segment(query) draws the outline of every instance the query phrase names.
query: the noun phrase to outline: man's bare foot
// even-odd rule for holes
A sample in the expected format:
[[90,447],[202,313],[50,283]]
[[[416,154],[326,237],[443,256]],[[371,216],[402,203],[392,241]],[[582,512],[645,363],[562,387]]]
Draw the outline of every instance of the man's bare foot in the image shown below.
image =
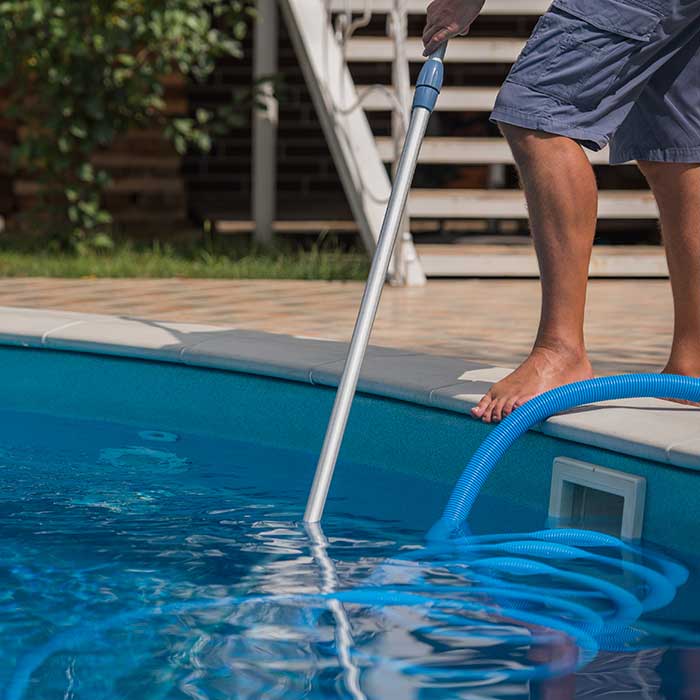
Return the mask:
[[[700,378],[700,364],[694,363],[679,362],[671,358],[666,366],[662,371],[662,373],[680,375]],[[700,406],[700,403],[676,399],[666,399],[669,401],[690,406]]]
[[473,416],[487,423],[497,422],[508,415],[516,408],[541,393],[572,382],[593,378],[592,368],[584,350],[577,351],[569,349],[552,349],[544,347],[535,347],[529,357],[511,374],[494,385],[471,412]]

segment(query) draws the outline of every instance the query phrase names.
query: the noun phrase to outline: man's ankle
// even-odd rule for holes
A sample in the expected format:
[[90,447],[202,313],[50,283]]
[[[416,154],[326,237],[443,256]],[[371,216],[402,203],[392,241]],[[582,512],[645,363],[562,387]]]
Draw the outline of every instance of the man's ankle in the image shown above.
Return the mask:
[[663,370],[664,373],[678,374],[687,376],[700,377],[700,356],[690,357],[679,357],[672,354]]
[[546,336],[537,338],[533,347],[533,352],[539,352],[581,360],[587,360],[587,354],[585,346],[582,342],[576,341],[572,342],[567,338]]

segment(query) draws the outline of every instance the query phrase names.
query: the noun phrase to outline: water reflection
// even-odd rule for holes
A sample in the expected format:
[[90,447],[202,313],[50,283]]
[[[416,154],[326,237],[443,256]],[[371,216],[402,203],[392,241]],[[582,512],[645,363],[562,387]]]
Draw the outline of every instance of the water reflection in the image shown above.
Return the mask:
[[[583,639],[547,625],[552,618],[595,637],[595,616],[612,617],[621,611],[600,589],[538,572],[525,579],[519,570],[504,570],[496,560],[505,553],[483,549],[498,542],[480,541],[478,555],[462,546],[440,552],[423,548],[422,532],[380,519],[338,514],[329,518],[325,532],[298,524],[298,493],[278,493],[268,472],[279,467],[255,462],[234,465],[221,459],[222,447],[204,452],[183,436],[164,450],[141,452],[132,446],[133,436],[113,435],[109,441],[75,450],[4,449],[0,475],[0,631],[6,663],[0,669],[3,700],[45,700],[58,697],[97,700],[125,697],[159,700],[182,697],[203,700],[270,698],[436,700],[502,698],[680,698],[687,689],[698,687],[698,627],[663,618],[692,619],[696,610],[681,606],[644,615],[616,650],[610,643],[575,674]],[[649,597],[649,581],[609,562],[571,558],[556,567],[581,577],[594,577],[627,591],[637,601]],[[615,552],[607,548],[606,557],[663,571],[655,551]],[[514,549],[511,541],[507,554],[534,564],[553,563],[533,550]]]

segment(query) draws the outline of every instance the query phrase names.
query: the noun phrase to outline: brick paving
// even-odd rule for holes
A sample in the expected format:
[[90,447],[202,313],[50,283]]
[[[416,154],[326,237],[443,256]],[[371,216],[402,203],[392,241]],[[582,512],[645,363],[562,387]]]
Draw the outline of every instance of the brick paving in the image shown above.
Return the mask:
[[[362,283],[253,280],[238,281],[165,279],[135,280],[12,278],[0,280],[0,305],[60,309],[162,320],[176,320],[228,325],[273,332],[338,339],[349,339],[362,289]],[[412,349],[423,352],[454,355],[508,367],[516,365],[532,344],[539,307],[539,289],[536,280],[433,280],[423,289],[386,288],[372,340],[373,344]],[[664,364],[672,330],[671,294],[666,280],[593,280],[590,286],[586,335],[593,364],[599,373],[656,371]]]

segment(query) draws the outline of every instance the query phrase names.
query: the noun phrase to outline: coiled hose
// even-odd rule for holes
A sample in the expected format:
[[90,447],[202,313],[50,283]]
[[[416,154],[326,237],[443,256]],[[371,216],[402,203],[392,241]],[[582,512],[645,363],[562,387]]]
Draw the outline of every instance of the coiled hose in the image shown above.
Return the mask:
[[[700,402],[700,379],[667,374],[636,374],[598,378],[570,384],[545,393],[520,406],[493,430],[478,449],[460,477],[439,521],[429,531],[427,553],[452,552],[448,568],[469,566],[471,578],[487,586],[494,600],[508,599],[514,589],[521,593],[538,589],[531,586],[514,584],[511,578],[529,576],[561,581],[567,586],[563,589],[546,588],[548,595],[584,599],[588,604],[593,597],[604,598],[613,603],[613,610],[600,614],[595,629],[585,624],[581,629],[592,634],[603,649],[612,650],[643,646],[644,632],[630,627],[643,613],[664,607],[672,601],[678,588],[687,581],[688,571],[681,565],[602,533],[569,529],[550,530],[526,534],[508,534],[473,537],[463,529],[482,487],[496,465],[515,440],[532,427],[554,414],[585,404],[614,399],[645,397],[656,397]],[[553,566],[551,562],[574,562],[578,560],[606,568],[615,567],[638,580],[636,595],[613,583],[597,577]],[[624,556],[631,554],[647,559],[645,564],[632,563],[623,558],[610,557],[590,552],[591,548],[609,548]],[[548,624],[551,629],[559,629],[560,620],[553,617]],[[582,656],[588,656],[591,651],[582,649]]]

